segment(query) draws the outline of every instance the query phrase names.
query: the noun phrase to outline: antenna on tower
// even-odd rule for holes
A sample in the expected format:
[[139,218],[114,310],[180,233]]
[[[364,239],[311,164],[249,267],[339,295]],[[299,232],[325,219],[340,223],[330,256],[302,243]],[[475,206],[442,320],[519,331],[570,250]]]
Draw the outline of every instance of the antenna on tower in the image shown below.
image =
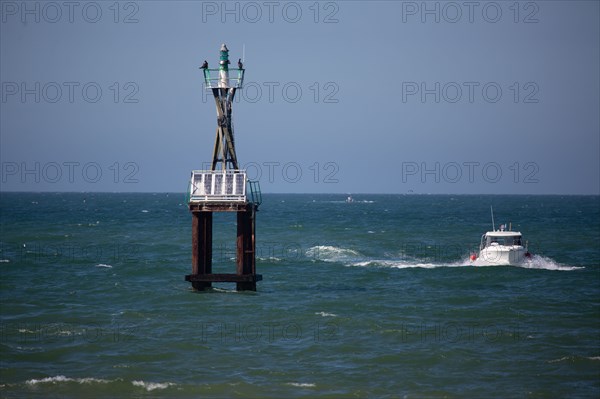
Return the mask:
[[242,58],[242,62],[245,63],[245,44],[243,44],[243,51]]

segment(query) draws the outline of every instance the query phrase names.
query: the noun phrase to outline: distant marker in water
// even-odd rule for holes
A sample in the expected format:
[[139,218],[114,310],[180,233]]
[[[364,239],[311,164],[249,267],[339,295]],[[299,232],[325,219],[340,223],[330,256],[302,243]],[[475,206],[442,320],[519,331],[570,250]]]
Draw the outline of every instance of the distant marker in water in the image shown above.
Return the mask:
[[[196,291],[212,287],[212,282],[235,282],[237,290],[256,290],[256,282],[262,280],[262,276],[256,273],[255,227],[257,210],[261,200],[258,182],[252,182],[247,179],[246,171],[239,168],[235,147],[232,119],[232,105],[237,89],[242,88],[244,73],[242,59],[238,58],[237,69],[229,69],[229,51],[226,45],[222,44],[220,51],[219,69],[209,69],[206,61],[203,70],[205,87],[212,92],[217,109],[217,131],[210,170],[194,170],[191,174],[188,205],[192,216],[192,273],[184,277]],[[236,274],[212,273],[213,212],[235,212],[237,216],[236,267]],[[249,187],[249,196],[245,188]],[[218,72],[218,77],[213,76]]]

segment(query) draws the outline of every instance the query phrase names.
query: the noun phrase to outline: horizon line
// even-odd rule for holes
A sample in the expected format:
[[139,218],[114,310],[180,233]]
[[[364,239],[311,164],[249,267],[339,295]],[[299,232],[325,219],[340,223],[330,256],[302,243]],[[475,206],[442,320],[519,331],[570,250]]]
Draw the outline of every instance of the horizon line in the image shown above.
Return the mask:
[[[328,193],[320,192],[263,192],[262,195],[336,195],[345,196],[368,195],[391,195],[408,196],[431,195],[473,195],[514,196],[600,196],[600,193],[413,193],[395,193],[373,192],[358,192],[354,193],[342,192],[332,192]],[[187,192],[167,191],[87,191],[83,190],[79,191],[30,191],[8,190],[0,190],[0,194],[78,194],[166,194],[187,195]]]

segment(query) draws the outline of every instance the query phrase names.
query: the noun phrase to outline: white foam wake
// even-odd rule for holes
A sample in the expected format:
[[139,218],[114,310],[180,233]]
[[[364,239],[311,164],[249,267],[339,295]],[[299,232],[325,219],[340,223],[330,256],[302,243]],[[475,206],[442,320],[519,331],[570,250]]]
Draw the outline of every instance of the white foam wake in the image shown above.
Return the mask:
[[[498,265],[487,262],[481,258],[471,261],[468,255],[457,261],[451,262],[433,261],[430,259],[423,259],[407,256],[403,256],[400,258],[370,258],[353,249],[340,247],[331,245],[318,245],[310,248],[305,253],[306,257],[317,261],[343,263],[345,266],[360,267],[378,267],[404,269],[407,268],[420,268],[431,269],[445,267],[493,267]],[[578,266],[565,265],[557,262],[550,258],[540,255],[533,255],[531,258],[527,259],[521,264],[511,266],[521,268],[560,271],[570,271],[584,269],[584,267]]]
[[417,260],[413,259],[408,260],[378,259],[369,260],[354,262],[347,266],[362,267],[382,267],[402,269],[407,268],[422,268],[431,269],[439,267],[448,267],[451,265],[445,264],[438,264],[426,262],[421,262]]
[[[527,259],[522,263],[517,265],[510,265],[513,267],[532,269],[562,271],[570,271],[583,269],[586,267],[565,265],[559,263],[548,257],[540,255],[533,255],[531,258]],[[477,258],[474,262],[467,258],[463,261],[465,266],[486,267],[490,267],[499,266],[496,264],[490,263],[481,258]]]
[[557,262],[550,258],[540,255],[533,255],[530,259],[525,262],[521,267],[533,269],[555,270],[560,271],[568,271],[584,269],[586,267],[564,265]]

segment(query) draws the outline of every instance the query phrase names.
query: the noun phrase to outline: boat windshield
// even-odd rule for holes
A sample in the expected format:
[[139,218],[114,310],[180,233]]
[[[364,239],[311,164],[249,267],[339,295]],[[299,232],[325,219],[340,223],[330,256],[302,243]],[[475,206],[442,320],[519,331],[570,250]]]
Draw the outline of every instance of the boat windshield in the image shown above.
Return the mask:
[[521,246],[522,242],[521,235],[513,235],[511,236],[487,236],[486,242],[486,246],[494,245],[498,245],[511,246],[517,245]]

